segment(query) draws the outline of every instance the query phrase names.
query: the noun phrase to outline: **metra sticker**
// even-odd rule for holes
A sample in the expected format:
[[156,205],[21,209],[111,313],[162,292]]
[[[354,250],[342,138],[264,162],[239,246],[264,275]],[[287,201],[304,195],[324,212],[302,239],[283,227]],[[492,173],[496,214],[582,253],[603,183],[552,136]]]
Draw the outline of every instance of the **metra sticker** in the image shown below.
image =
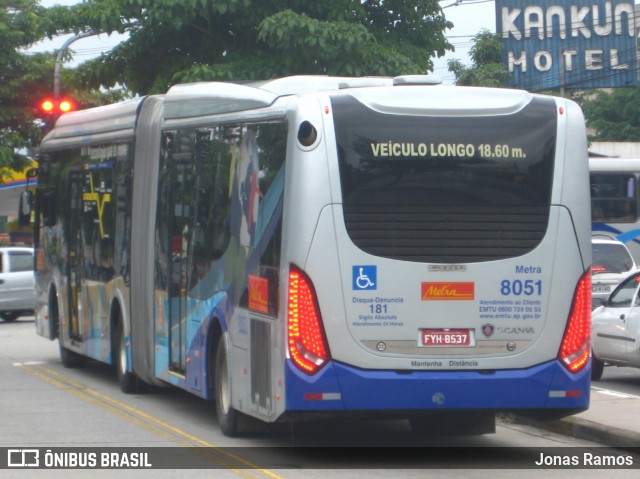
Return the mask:
[[421,297],[423,301],[438,300],[474,300],[474,282],[423,282],[421,289]]

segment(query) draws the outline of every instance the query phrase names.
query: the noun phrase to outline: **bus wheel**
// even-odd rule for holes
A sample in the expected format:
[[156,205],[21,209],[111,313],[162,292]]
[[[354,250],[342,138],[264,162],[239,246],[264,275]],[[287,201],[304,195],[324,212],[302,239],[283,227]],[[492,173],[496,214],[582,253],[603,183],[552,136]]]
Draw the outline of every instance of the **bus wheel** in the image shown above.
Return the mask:
[[214,391],[217,417],[220,429],[225,436],[233,437],[238,434],[238,412],[231,407],[231,386],[228,372],[227,353],[223,334],[219,339],[216,351],[214,367]]
[[597,381],[601,379],[603,374],[604,368],[604,362],[600,360],[592,353],[592,361],[591,380]]
[[140,389],[139,380],[133,372],[127,371],[127,360],[126,353],[124,329],[121,323],[119,321],[116,332],[115,364],[121,391],[128,394],[137,393]]
[[59,347],[61,362],[65,368],[76,368],[83,367],[86,363],[87,358],[75,352],[70,350],[63,346],[61,338],[59,340]]

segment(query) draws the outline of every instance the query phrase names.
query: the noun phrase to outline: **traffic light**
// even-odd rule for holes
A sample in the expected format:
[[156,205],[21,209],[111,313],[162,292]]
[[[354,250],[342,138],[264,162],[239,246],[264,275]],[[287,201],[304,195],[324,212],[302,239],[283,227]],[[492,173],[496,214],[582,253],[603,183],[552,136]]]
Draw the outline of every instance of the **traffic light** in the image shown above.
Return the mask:
[[40,110],[45,113],[53,113],[54,107],[55,109],[55,104],[53,100],[49,99],[46,99],[41,102],[40,106]]
[[75,103],[71,99],[67,98],[53,99],[55,98],[46,98],[40,102],[39,109],[43,114],[54,116],[59,116],[60,114],[69,112],[75,110]]
[[59,101],[58,106],[60,112],[63,113],[69,112],[74,110],[75,106],[71,100],[67,99],[63,99]]

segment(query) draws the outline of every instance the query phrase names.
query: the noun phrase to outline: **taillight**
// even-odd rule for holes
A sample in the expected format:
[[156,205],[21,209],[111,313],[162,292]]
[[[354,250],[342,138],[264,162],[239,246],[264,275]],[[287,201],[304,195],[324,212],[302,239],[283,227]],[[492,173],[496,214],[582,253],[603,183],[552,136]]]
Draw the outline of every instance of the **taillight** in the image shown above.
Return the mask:
[[320,314],[313,285],[306,275],[296,267],[291,266],[289,276],[288,309],[288,347],[290,356],[296,366],[307,373],[312,374],[318,371],[326,362],[329,358],[329,353],[325,338]]
[[576,373],[583,369],[588,363],[590,352],[591,302],[591,272],[589,269],[581,278],[575,290],[571,312],[569,318],[560,349],[559,358],[570,372]]

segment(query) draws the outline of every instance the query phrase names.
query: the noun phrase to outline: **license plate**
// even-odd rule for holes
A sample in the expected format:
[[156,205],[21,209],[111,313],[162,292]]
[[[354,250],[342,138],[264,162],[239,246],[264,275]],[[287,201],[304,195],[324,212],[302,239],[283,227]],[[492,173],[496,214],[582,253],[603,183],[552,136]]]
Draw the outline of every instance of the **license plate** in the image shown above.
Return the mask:
[[419,345],[423,347],[467,347],[474,346],[474,341],[473,330],[469,329],[420,329]]
[[592,285],[592,292],[595,293],[607,293],[610,291],[611,287],[608,285],[601,285],[597,284],[599,285]]

